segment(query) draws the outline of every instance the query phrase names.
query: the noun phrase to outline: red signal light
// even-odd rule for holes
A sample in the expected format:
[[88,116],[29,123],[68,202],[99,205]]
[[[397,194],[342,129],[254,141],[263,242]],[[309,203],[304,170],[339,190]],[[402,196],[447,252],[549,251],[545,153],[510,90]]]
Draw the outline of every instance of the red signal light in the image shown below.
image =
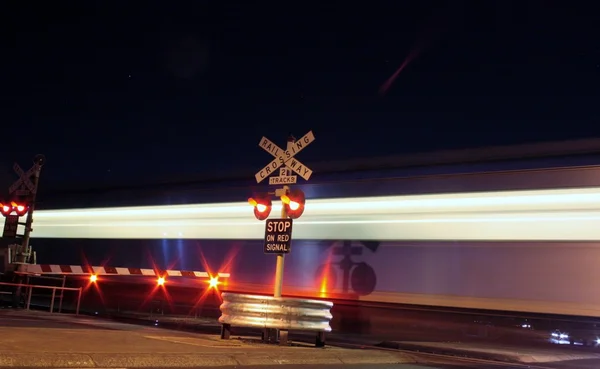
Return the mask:
[[25,203],[18,203],[14,201],[9,202],[11,203],[5,202],[0,203],[0,212],[3,216],[7,216],[13,213],[13,211],[19,216],[24,216],[29,210],[29,205]]
[[26,204],[20,204],[13,202],[12,201],[12,205],[14,210],[17,214],[19,216],[24,216],[29,210],[29,206]]
[[305,208],[305,194],[300,190],[291,190],[286,194],[281,196],[281,199],[286,212],[289,218],[295,219],[300,217],[303,213]]
[[248,203],[254,207],[254,213],[255,217],[259,220],[263,220],[267,219],[270,214],[272,207],[272,202],[270,198],[266,196],[255,196],[257,197],[252,197],[248,199]]
[[12,204],[2,202],[1,204],[0,202],[0,213],[4,216],[6,217],[7,216],[13,211],[13,207]]

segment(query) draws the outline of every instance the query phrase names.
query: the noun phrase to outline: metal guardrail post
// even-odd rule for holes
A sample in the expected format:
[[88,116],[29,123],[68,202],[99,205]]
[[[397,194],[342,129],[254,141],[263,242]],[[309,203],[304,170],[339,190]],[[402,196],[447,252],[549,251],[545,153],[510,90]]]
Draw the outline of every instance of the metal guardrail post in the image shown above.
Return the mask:
[[226,324],[222,324],[221,330],[221,334],[220,338],[223,339],[229,339],[231,335],[231,326],[232,325],[224,323]]
[[32,286],[29,286],[28,291],[28,295],[27,299],[26,310],[30,310],[31,300],[32,296],[33,288]]
[[82,295],[82,287],[79,287],[78,290],[78,295],[75,314],[77,317],[79,314],[80,306]]
[[52,295],[50,305],[50,313],[53,313],[54,308],[54,304],[56,292],[56,288],[52,288]]
[[262,296],[245,294],[223,293],[222,298],[223,302],[220,307],[222,314],[218,321],[222,324],[221,338],[226,339],[230,337],[232,326],[255,328],[263,328],[263,339],[273,338],[276,342],[277,337],[270,337],[270,332],[279,330],[279,343],[283,345],[287,344],[289,331],[311,331],[316,333],[315,346],[320,347],[325,346],[325,333],[331,331],[330,322],[332,316],[330,311],[333,306],[332,302],[319,300]]
[[287,345],[288,343],[288,331],[286,330],[279,330],[279,341],[280,345]]
[[324,347],[325,345],[325,332],[318,332],[316,337],[315,346],[318,347]]
[[62,309],[64,293],[64,290],[66,282],[66,277],[64,274],[62,277],[62,283],[60,292],[59,303],[58,313],[61,313]]

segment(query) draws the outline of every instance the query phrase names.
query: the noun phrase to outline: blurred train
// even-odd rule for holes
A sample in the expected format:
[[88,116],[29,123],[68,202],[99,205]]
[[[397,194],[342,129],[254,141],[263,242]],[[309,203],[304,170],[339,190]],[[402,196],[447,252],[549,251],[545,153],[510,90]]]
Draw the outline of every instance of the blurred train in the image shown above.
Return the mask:
[[[455,193],[309,200],[304,215],[294,223],[293,250],[286,258],[283,293],[295,295],[345,298],[365,301],[600,317],[600,296],[595,280],[600,252],[600,186],[559,189]],[[41,263],[81,263],[83,255],[88,262],[131,267],[147,267],[154,263],[173,269],[211,269],[232,273],[226,289],[269,294],[271,290],[275,259],[262,251],[264,223],[254,220],[250,206],[246,202],[190,205],[54,210],[36,212],[34,245]],[[533,177],[545,174],[529,172],[522,175]],[[600,175],[600,168],[586,169]]]

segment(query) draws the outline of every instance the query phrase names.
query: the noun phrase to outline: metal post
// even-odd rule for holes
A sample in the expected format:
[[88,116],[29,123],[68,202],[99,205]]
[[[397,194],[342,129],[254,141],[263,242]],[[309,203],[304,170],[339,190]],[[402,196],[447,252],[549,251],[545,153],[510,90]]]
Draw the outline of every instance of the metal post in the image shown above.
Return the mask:
[[[32,229],[33,217],[32,215],[34,210],[36,196],[38,188],[40,172],[46,158],[42,155],[36,155],[33,160],[35,169],[33,182],[34,190],[31,195],[29,207],[25,224],[25,228],[21,245],[21,253],[16,253],[15,258],[17,263],[21,263],[17,266],[17,271],[25,272],[25,269],[27,261],[27,252],[29,247],[30,234]],[[21,287],[22,281],[22,277],[19,275],[18,280],[19,285],[16,289],[15,293],[17,301],[19,302],[16,307],[20,306],[20,301],[22,292]]]
[[223,339],[230,339],[231,333],[231,325],[229,324],[222,324],[221,330],[221,334],[220,338]]
[[79,314],[80,306],[82,295],[82,287],[79,287],[78,294],[77,302],[76,306],[76,310],[75,313],[77,317]]
[[[284,258],[285,254],[277,254],[276,259],[276,270],[274,292],[274,298],[280,298],[282,294],[283,277],[284,267]],[[289,218],[287,213],[283,201],[282,203],[281,214],[281,218],[284,219]],[[287,149],[289,150],[291,145],[295,142],[295,138],[290,134],[287,141]],[[283,186],[284,193],[289,192],[289,186]]]
[[[34,184],[34,192],[32,193],[26,220],[25,229],[22,240],[22,246],[23,250],[27,250],[29,245],[30,235],[32,228],[33,219],[33,215],[38,187],[40,174],[43,163],[46,160],[38,155],[34,159],[34,164],[35,168],[33,184]],[[18,260],[22,262],[26,262],[26,260]]]
[[54,304],[56,292],[56,288],[52,288],[52,294],[50,306],[50,313],[53,313],[54,308]]
[[[283,275],[284,269],[284,254],[277,254],[276,258],[276,271],[275,280],[274,293],[274,297],[279,298],[282,294]],[[285,220],[288,216],[284,205],[282,201],[281,218]],[[283,189],[289,191],[289,187],[284,185]]]
[[30,310],[30,307],[32,295],[33,288],[30,284],[28,291],[28,295],[26,307],[26,310]]
[[287,345],[288,343],[288,331],[286,330],[279,330],[279,344],[283,346]]
[[325,332],[318,332],[316,336],[315,346],[318,347],[324,347],[325,345]]
[[282,293],[283,276],[284,266],[284,255],[286,254],[277,254],[276,259],[276,274],[275,278],[274,297],[281,297]]
[[[277,254],[276,258],[276,271],[274,291],[274,297],[279,298],[282,296],[283,275],[284,269],[284,258],[285,254]],[[287,331],[281,331],[282,334],[280,335],[278,330],[274,329],[272,332],[273,341],[277,341],[278,335],[280,339],[280,344],[284,345],[287,344]],[[281,218],[284,219],[289,218],[285,207],[282,201]],[[285,192],[289,191],[289,186],[284,186],[283,188]]]
[[62,288],[60,292],[59,300],[59,304],[58,313],[61,313],[62,309],[64,293],[64,290],[66,282],[66,275],[63,275],[62,284]]

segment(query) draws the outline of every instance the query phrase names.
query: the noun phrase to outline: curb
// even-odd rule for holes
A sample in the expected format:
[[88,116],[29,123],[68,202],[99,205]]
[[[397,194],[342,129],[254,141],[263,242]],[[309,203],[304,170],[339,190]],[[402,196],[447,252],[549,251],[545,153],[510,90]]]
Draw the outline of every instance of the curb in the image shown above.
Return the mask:
[[538,365],[547,365],[553,362],[559,362],[575,360],[596,360],[600,359],[600,355],[596,352],[589,352],[576,354],[567,352],[563,353],[549,352],[537,354],[515,353],[508,351],[505,353],[495,353],[458,348],[440,347],[390,341],[384,341],[377,345],[377,347],[396,350],[406,350],[416,354],[420,353],[449,356],[502,363],[525,365],[535,367]]
[[409,350],[409,351],[442,355],[460,357],[464,357],[489,361],[493,361],[509,363],[518,363],[520,364],[532,362],[531,358],[524,360],[523,355],[498,354],[457,348],[447,348],[433,347],[425,345],[412,344],[408,344],[392,341],[384,341],[374,346],[382,348],[398,350]]
[[158,353],[146,354],[102,354],[60,353],[45,353],[14,354],[0,354],[0,368],[21,367],[70,368],[152,368],[163,367],[180,368],[203,367],[238,366],[273,365],[316,365],[339,364],[392,364],[415,363],[412,358],[401,357],[397,354],[379,355],[369,355],[364,352],[360,355],[339,354],[335,355],[304,355],[300,354],[292,355],[272,355],[239,353],[226,355],[208,354],[162,354]]

